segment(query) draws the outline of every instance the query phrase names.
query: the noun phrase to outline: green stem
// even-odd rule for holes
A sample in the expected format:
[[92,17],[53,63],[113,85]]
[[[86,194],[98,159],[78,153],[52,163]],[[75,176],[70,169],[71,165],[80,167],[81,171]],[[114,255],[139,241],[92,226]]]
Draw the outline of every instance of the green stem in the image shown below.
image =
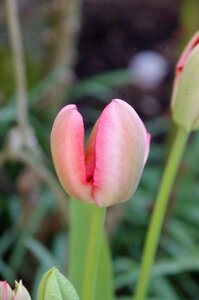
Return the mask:
[[174,182],[183,153],[185,148],[189,133],[185,132],[183,128],[178,128],[177,134],[172,148],[165,168],[157,197],[148,230],[142,258],[141,268],[139,280],[136,288],[134,300],[141,300],[145,299],[147,292],[150,277],[150,273],[154,260],[162,227],[163,222],[168,202],[172,189]]
[[93,208],[93,213],[91,217],[91,224],[87,248],[87,252],[85,264],[85,273],[83,287],[82,300],[93,300],[94,298],[96,285],[96,281],[98,265],[99,257],[101,248],[102,236],[104,222],[105,216],[105,209],[103,208],[98,208],[98,207],[94,205]]
[[9,32],[10,38],[13,57],[14,62],[14,66],[16,86],[17,103],[18,109],[18,124],[24,136],[25,141],[27,136],[28,118],[27,92],[26,74],[24,57],[24,53],[22,37],[18,8],[18,0],[5,0],[6,8],[6,12]]
[[98,268],[98,264],[101,248],[103,230],[106,208],[99,208],[95,205],[89,205],[73,199],[71,201],[70,218],[70,222],[71,226],[70,231],[70,248],[69,271],[69,277],[71,281],[75,287],[79,295],[81,300],[94,300],[95,294],[97,272]]

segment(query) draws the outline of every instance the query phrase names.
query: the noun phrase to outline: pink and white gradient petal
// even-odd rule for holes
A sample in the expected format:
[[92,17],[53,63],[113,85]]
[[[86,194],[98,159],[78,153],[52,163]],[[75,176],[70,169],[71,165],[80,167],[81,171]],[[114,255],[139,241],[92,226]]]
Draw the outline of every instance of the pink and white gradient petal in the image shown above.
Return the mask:
[[91,185],[87,183],[86,176],[85,156],[84,151],[84,129],[83,120],[75,105],[67,105],[60,111],[55,120],[53,126],[51,136],[51,146],[53,159],[55,166],[57,174],[62,185],[68,194],[83,201],[89,202],[93,201],[91,194]]
[[14,296],[14,294],[9,285],[6,281],[0,281],[0,299],[5,300],[12,300]]
[[135,190],[139,182],[148,153],[148,141],[145,128],[142,122],[132,107],[122,100],[114,99],[103,111],[98,121],[95,146],[96,157],[95,168],[93,178],[93,196],[98,206],[109,206],[113,204],[127,200]]

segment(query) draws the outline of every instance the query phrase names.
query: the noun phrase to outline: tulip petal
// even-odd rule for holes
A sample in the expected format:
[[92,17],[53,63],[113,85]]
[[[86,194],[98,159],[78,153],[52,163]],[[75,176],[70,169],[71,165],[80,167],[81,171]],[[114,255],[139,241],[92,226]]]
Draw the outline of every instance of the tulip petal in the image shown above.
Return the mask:
[[0,281],[0,300],[12,300],[14,296],[14,294],[9,285],[6,281]]
[[53,159],[56,169],[57,174],[62,185],[68,194],[74,197],[87,202],[92,202],[91,191],[91,184],[87,183],[86,176],[86,171],[84,149],[84,129],[83,120],[75,105],[67,105],[60,111],[55,120],[53,126],[51,136],[51,146]]
[[199,116],[199,90],[198,86],[199,66],[199,44],[197,44],[192,50],[189,55],[186,62],[182,73],[174,89],[174,94],[172,106],[172,115],[174,120],[179,126],[184,128],[188,132],[199,128],[199,124],[198,120]]
[[93,183],[93,178],[95,167],[95,158],[96,160],[95,149],[96,140],[97,126],[98,122],[96,122],[89,137],[88,143],[86,148],[86,152],[85,156],[86,160],[86,172],[87,182],[89,182]]
[[183,70],[186,62],[189,56],[191,51],[192,51],[195,46],[199,44],[199,31],[197,31],[189,42],[188,44],[181,55],[179,60],[176,66],[176,71],[177,75],[182,73]]
[[98,121],[94,136],[95,138],[91,141],[95,147],[95,167],[93,177],[93,196],[98,206],[109,206],[118,202],[122,202],[128,199],[132,195],[136,188],[140,179],[146,159],[148,155],[149,147],[149,143],[145,127],[137,114],[132,107],[122,100],[114,99],[103,111]]
[[21,279],[19,283],[17,282],[15,282],[15,288],[14,293],[15,291],[15,295],[13,299],[14,300],[31,300],[31,298],[27,290],[23,285]]

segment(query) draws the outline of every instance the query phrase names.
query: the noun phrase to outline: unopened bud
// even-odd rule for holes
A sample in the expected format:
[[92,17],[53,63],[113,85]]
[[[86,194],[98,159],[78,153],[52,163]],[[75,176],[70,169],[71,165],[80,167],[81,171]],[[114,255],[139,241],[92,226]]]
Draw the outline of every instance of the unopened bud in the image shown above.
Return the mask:
[[38,292],[37,300],[79,300],[79,298],[74,288],[70,282],[55,268],[52,268],[44,274],[43,278],[41,280]]
[[184,128],[185,130],[189,132],[193,130],[199,129],[199,30],[193,37],[183,52],[176,67],[176,75],[175,79],[171,105],[172,107],[172,115],[174,120],[179,126]]
[[15,288],[13,292],[9,285],[6,281],[1,281],[0,284],[0,300],[31,300],[31,298],[28,292],[24,286],[23,285],[21,280],[18,284],[18,282],[15,282]]

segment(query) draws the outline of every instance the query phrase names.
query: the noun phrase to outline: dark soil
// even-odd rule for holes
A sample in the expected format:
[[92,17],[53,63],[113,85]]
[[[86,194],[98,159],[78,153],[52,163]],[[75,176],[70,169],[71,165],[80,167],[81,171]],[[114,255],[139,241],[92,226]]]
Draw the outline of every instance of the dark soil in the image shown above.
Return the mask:
[[76,67],[76,73],[79,78],[83,78],[97,73],[127,67],[131,58],[137,53],[144,50],[154,50],[164,55],[169,64],[170,70],[167,77],[159,87],[150,91],[146,91],[132,86],[120,89],[118,92],[118,97],[122,97],[134,106],[140,114],[146,118],[155,116],[167,112],[169,105],[172,83],[177,52],[177,43],[179,31],[179,10],[180,6],[178,0],[122,0],[85,0],[83,4],[83,17],[78,49],[79,53],[78,61]]

